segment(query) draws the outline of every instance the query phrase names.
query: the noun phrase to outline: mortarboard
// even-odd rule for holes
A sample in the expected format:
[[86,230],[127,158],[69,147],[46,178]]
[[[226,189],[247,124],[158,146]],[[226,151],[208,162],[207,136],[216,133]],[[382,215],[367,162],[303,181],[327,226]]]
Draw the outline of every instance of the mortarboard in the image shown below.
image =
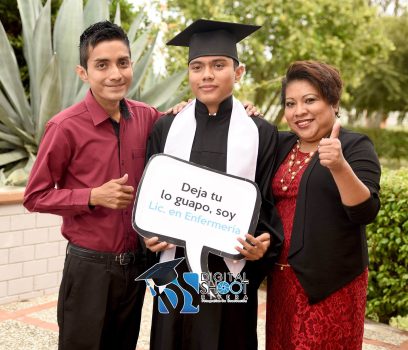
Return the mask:
[[189,47],[189,57],[188,62],[198,57],[205,56],[225,56],[233,58],[238,62],[238,57],[236,44],[260,28],[260,26],[241,24],[200,19],[194,22],[168,42],[167,45]]
[[185,259],[184,258],[180,258],[160,263],[157,263],[139,276],[134,280],[142,280],[153,279],[154,284],[157,286],[162,286],[168,284],[178,277],[178,275],[175,269],[178,264]]

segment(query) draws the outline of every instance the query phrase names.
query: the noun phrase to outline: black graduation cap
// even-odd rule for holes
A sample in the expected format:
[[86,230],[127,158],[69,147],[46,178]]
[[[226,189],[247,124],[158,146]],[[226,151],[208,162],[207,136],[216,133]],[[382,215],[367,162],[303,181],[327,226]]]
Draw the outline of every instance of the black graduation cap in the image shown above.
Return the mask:
[[260,26],[241,24],[200,19],[194,22],[168,42],[167,45],[180,46],[189,47],[189,57],[188,62],[198,57],[205,56],[225,56],[233,58],[238,62],[238,57],[236,44],[260,28]]
[[161,263],[157,263],[139,276],[134,280],[142,280],[153,279],[154,284],[157,286],[162,286],[168,284],[178,277],[178,275],[175,269],[178,264],[185,258],[183,257]]

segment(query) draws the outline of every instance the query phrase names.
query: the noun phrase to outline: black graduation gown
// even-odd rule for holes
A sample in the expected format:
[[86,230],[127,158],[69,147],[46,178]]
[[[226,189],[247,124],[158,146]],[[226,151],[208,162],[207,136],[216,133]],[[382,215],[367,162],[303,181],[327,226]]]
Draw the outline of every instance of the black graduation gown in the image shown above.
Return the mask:
[[[211,350],[240,349],[244,350],[257,349],[257,290],[264,277],[268,268],[272,266],[278,254],[282,239],[281,227],[273,208],[273,203],[264,200],[264,195],[259,223],[255,235],[265,232],[271,232],[273,243],[264,258],[257,262],[247,262],[243,271],[249,281],[247,292],[248,302],[239,304],[227,303],[199,303],[198,295],[196,300],[200,308],[199,314],[180,314],[180,305],[175,309],[169,308],[170,314],[159,314],[156,297],[153,309],[150,350]],[[216,116],[209,116],[206,106],[197,100],[195,112],[197,124],[195,136],[192,147],[190,161],[202,165],[221,171],[226,171],[228,129],[232,110],[232,97],[228,97],[220,106]],[[259,130],[259,144],[256,177],[256,181],[263,195],[268,192],[270,175],[275,158],[278,135],[276,127],[257,117],[251,118]],[[154,154],[163,152],[166,140],[174,115],[167,115],[157,120],[149,139],[147,149],[147,159]],[[209,272],[229,272],[223,258],[210,253],[209,260]],[[179,275],[187,271],[187,265],[184,260],[176,269]],[[177,248],[176,257],[184,256],[184,248]]]

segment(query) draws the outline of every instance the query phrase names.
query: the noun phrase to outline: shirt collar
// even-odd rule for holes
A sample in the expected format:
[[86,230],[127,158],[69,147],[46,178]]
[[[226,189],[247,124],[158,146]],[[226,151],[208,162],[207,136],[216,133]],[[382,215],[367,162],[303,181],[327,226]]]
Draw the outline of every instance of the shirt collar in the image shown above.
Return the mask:
[[[89,89],[85,98],[85,103],[87,108],[91,115],[92,120],[95,126],[99,125],[101,123],[110,118],[110,117],[106,112],[100,105],[96,100],[93,95],[91,89]],[[125,98],[120,101],[120,110],[121,116],[126,120],[130,118],[132,114]]]
[[[232,95],[228,97],[223,101],[220,104],[216,115],[223,115],[228,113],[230,114],[232,110],[233,102]],[[208,109],[206,105],[197,99],[196,104],[196,108],[198,112],[209,115]]]

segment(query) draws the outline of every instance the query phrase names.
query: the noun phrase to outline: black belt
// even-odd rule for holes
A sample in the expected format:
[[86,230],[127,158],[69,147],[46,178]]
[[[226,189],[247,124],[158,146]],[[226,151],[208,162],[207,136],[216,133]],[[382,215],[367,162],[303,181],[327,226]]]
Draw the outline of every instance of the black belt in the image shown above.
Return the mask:
[[69,254],[95,261],[97,262],[104,263],[110,262],[119,264],[120,265],[126,265],[137,262],[137,261],[141,261],[141,254],[138,252],[126,252],[118,254],[112,253],[101,252],[88,249],[76,246],[70,243],[69,243],[67,247],[67,254]]

